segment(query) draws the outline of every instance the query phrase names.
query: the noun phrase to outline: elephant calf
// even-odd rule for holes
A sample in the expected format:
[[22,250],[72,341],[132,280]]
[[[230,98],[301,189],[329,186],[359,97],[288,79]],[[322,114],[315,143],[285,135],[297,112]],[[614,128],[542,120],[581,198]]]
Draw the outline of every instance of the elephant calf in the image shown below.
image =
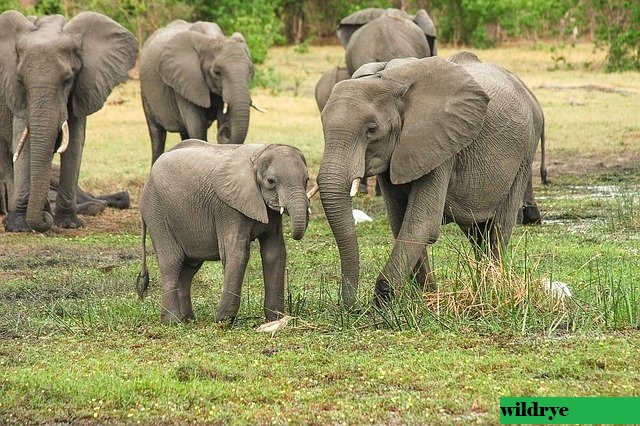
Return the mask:
[[193,277],[205,260],[221,260],[224,268],[223,292],[215,316],[216,321],[235,317],[239,308],[242,282],[248,261],[251,241],[259,239],[265,289],[264,309],[267,320],[279,319],[284,310],[284,280],[286,256],[281,215],[286,212],[291,218],[292,237],[297,240],[303,238],[308,222],[309,201],[305,191],[308,175],[304,155],[296,148],[284,145],[217,145],[195,140],[186,140],[161,156],[153,165],[149,178],[143,189],[140,202],[142,221],[142,268],[137,280],[138,295],[143,298],[150,280],[146,269],[145,238],[147,227],[156,252],[162,283],[162,306],[161,319],[163,323],[184,322],[194,319],[191,300],[191,285]]

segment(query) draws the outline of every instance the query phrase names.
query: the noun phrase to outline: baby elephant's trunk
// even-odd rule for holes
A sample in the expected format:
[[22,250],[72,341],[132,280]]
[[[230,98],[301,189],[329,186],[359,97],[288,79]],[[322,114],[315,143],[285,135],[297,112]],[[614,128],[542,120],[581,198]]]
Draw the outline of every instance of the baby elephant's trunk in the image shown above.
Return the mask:
[[147,268],[146,263],[146,224],[143,218],[142,221],[142,228],[141,232],[142,236],[142,245],[141,243],[142,250],[141,265],[141,269],[137,277],[136,284],[137,293],[140,300],[143,300],[147,292],[149,284],[149,277]]

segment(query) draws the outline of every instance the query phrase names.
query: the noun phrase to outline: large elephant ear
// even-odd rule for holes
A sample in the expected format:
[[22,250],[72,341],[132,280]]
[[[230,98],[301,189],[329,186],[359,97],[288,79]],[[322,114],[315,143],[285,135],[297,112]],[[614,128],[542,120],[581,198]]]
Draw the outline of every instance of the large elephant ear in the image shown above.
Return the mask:
[[18,78],[17,70],[18,62],[16,47],[16,43],[20,35],[28,31],[33,31],[37,29],[35,25],[24,16],[16,11],[6,11],[0,15],[0,102],[5,102],[15,115],[23,116],[26,108],[26,94],[24,89]]
[[63,29],[64,34],[78,35],[82,41],[82,68],[77,76],[72,98],[72,106],[74,115],[80,117],[92,114],[101,108],[114,87],[119,84],[128,81],[128,72],[135,64],[138,47],[138,43],[134,36],[125,28],[110,18],[101,14],[93,12],[82,12],[68,22]]
[[159,62],[159,72],[164,83],[171,87],[187,100],[201,107],[206,108],[210,107],[210,90],[206,82],[201,66],[201,53],[210,42],[215,39],[196,31],[184,31],[176,34],[169,40]]
[[336,30],[337,35],[343,47],[346,48],[350,39],[354,32],[364,25],[384,14],[386,10],[382,8],[366,8],[351,14],[341,20]]
[[415,180],[428,173],[469,145],[476,139],[483,125],[489,101],[489,97],[474,79],[460,66],[439,57],[432,57],[402,63],[401,65],[388,67],[379,73],[382,77],[401,83],[408,83],[403,96],[404,106],[403,126],[391,158],[390,169],[391,181],[395,184],[402,184]]
[[218,163],[214,167],[214,171],[211,176],[213,189],[218,197],[226,204],[250,218],[263,223],[268,223],[268,218],[266,206],[256,179],[256,172],[254,168],[254,161],[267,146],[253,144],[240,146],[232,152],[220,158]]
[[435,26],[432,20],[428,14],[424,9],[420,9],[416,14],[413,19],[416,25],[421,28],[423,32],[424,32],[428,42],[431,56],[436,56],[437,53],[436,42],[437,35]]

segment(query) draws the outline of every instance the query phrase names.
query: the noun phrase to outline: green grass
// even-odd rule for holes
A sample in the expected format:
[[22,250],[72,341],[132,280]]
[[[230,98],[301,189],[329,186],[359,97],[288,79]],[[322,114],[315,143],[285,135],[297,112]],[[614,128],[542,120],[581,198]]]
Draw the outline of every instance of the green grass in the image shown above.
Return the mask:
[[[193,299],[197,322],[171,327],[159,325],[160,288],[156,261],[150,252],[151,293],[143,303],[137,300],[134,283],[140,264],[138,196],[150,168],[150,145],[135,80],[117,88],[104,108],[90,117],[80,184],[93,192],[131,191],[133,205],[130,211],[107,211],[97,217],[86,217],[87,227],[81,230],[53,230],[45,234],[0,234],[0,423],[108,423],[363,424],[498,423],[499,396],[639,396],[640,333],[640,128],[637,122],[640,74],[607,74],[581,65],[600,63],[603,54],[583,45],[564,49],[572,69],[547,70],[555,65],[548,48],[540,45],[508,47],[477,52],[480,57],[514,70],[533,88],[547,114],[547,146],[550,187],[535,184],[545,223],[536,227],[517,227],[500,266],[475,261],[470,246],[454,225],[444,226],[441,238],[429,250],[440,291],[424,296],[407,282],[392,305],[381,310],[370,305],[373,283],[393,247],[382,200],[360,195],[354,204],[375,219],[357,226],[361,257],[360,309],[351,315],[339,308],[339,261],[335,244],[318,199],[313,200],[311,221],[305,239],[296,242],[285,236],[288,250],[286,307],[297,318],[272,339],[253,330],[264,321],[262,273],[256,249],[247,268],[239,317],[234,325],[213,323],[214,311],[220,294],[222,265],[208,262],[194,280]],[[342,48],[309,46],[308,51],[274,48],[260,71],[265,87],[253,91],[253,101],[269,110],[266,115],[253,111],[248,142],[288,143],[304,150],[313,179],[322,159],[322,130],[312,91],[321,73],[341,63]],[[562,302],[548,297],[542,288],[544,278],[567,283],[575,296]],[[591,85],[621,90],[616,92],[540,88],[571,85]],[[447,57],[453,50],[444,46],[440,54]],[[171,134],[169,147],[179,139]]]

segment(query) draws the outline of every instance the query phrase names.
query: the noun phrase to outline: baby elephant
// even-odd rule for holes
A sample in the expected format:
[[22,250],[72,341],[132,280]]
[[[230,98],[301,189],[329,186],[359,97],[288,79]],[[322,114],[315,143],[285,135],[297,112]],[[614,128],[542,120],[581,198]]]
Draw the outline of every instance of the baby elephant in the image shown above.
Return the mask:
[[162,283],[162,306],[161,319],[162,323],[185,322],[195,319],[191,299],[191,281],[205,260],[221,260],[224,268],[223,292],[215,316],[217,322],[229,317],[234,320],[239,308],[241,288],[250,253],[250,244],[255,238],[259,240],[265,289],[264,309],[267,320],[276,320],[284,314],[284,281],[286,254],[282,224],[282,214],[286,212],[290,215],[292,238],[298,240],[303,237],[308,223],[309,200],[305,191],[308,178],[305,156],[296,148],[284,145],[218,145],[196,140],[186,140],[177,145],[174,149],[160,156],[153,166],[148,180],[143,189],[140,202],[142,221],[142,268],[137,280],[137,293],[142,299],[150,282],[146,266],[145,244],[146,228],[148,228],[157,256]]

